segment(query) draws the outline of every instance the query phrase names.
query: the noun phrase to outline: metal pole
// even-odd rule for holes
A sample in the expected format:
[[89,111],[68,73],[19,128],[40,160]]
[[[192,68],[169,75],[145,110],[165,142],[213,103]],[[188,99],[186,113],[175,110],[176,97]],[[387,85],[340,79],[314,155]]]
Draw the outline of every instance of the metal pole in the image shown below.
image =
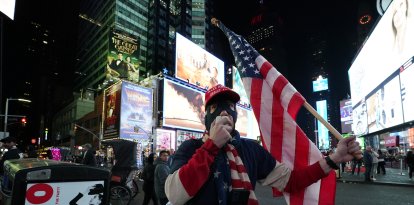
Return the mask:
[[4,129],[3,138],[4,138],[6,137],[7,125],[8,105],[9,100],[7,97],[6,102],[5,109],[4,124]]
[[[2,87],[3,81],[3,65],[2,67],[3,61],[3,18],[0,14],[0,108],[2,108],[3,90],[2,91],[3,85]],[[0,111],[1,113],[1,109]]]

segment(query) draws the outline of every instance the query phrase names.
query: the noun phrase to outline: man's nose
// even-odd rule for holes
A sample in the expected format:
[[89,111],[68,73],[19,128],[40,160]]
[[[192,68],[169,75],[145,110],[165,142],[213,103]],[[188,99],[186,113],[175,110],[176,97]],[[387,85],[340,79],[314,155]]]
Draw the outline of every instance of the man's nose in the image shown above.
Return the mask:
[[228,116],[229,115],[227,111],[224,109],[220,112],[220,116]]

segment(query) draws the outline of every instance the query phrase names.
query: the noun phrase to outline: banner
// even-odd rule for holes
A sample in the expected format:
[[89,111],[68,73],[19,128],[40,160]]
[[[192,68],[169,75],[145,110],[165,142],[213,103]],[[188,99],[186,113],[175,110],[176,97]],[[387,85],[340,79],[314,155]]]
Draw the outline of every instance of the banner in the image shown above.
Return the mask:
[[139,58],[139,38],[134,36],[129,35],[116,30],[113,30],[109,35],[109,51],[107,59],[108,59],[106,74],[108,80],[116,80],[123,79],[135,82],[139,82],[139,67],[140,63]]
[[103,128],[104,131],[103,136],[106,139],[111,138],[115,138],[119,137],[119,122],[120,108],[121,92],[120,87],[121,89],[121,84],[120,82],[118,83],[113,85],[106,90],[105,90],[104,94],[105,98],[104,100],[103,123],[104,123]]

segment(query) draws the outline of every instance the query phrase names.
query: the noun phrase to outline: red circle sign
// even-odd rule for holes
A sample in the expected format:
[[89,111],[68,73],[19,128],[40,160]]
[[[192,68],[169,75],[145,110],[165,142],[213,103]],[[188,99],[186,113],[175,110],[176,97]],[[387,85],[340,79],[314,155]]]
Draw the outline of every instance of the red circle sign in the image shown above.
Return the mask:
[[[42,204],[48,201],[52,198],[53,194],[53,189],[50,185],[46,184],[37,184],[32,186],[27,190],[26,195],[26,200],[33,204]],[[36,195],[40,193],[38,192],[44,192],[44,195]]]

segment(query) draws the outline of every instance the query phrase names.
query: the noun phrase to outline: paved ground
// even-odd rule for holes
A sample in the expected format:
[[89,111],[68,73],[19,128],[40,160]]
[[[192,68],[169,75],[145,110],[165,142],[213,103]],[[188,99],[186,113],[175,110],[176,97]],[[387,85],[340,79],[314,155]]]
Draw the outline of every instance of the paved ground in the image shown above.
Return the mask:
[[[336,194],[336,205],[357,205],[361,204],[366,205],[414,205],[413,187],[396,183],[382,183],[378,182],[370,183],[360,183],[363,179],[362,175],[360,175],[361,180],[356,180],[357,182],[338,179]],[[287,205],[283,197],[277,198],[273,198],[269,187],[264,187],[258,184],[256,187],[256,194],[260,204]],[[129,205],[141,205],[143,199],[144,193],[141,191]],[[390,170],[387,174],[389,173],[388,179],[398,178],[399,180],[403,180],[402,177],[408,178],[408,176],[399,176],[394,174],[396,174],[395,170]],[[378,177],[378,181],[383,181],[384,177]],[[352,177],[353,179],[358,176],[344,176],[344,178]],[[138,182],[141,189],[142,187],[142,182]]]
[[[374,177],[377,179],[371,183],[378,184],[386,184],[395,185],[410,186],[414,186],[414,180],[410,180],[408,175],[408,171],[403,169],[403,170],[396,168],[386,168],[386,174],[378,174]],[[338,179],[339,181],[348,182],[353,182],[362,183],[364,180],[364,173],[360,173],[358,176],[355,172],[355,175],[352,175],[350,170],[345,171],[347,172],[342,173],[340,178]]]

